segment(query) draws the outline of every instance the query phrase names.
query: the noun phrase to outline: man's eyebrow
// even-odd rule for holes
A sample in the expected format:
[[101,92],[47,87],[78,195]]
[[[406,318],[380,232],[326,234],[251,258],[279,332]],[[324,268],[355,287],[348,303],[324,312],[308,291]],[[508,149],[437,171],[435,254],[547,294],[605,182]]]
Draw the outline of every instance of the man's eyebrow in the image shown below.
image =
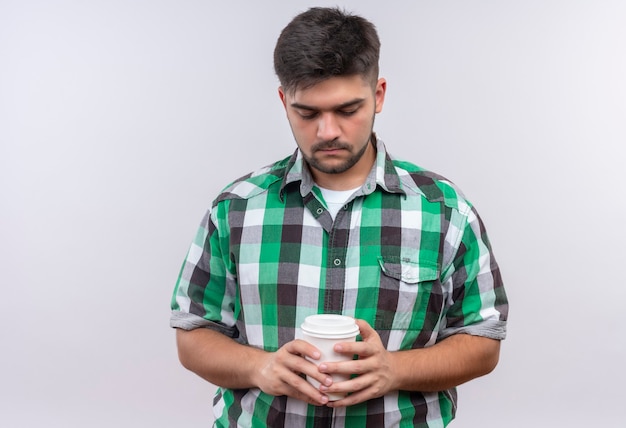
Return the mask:
[[[365,98],[355,98],[355,99],[348,101],[332,107],[330,110],[339,110],[354,106],[361,103],[365,101]],[[316,111],[320,110],[319,108],[295,102],[291,103],[291,107],[299,109],[312,111]]]

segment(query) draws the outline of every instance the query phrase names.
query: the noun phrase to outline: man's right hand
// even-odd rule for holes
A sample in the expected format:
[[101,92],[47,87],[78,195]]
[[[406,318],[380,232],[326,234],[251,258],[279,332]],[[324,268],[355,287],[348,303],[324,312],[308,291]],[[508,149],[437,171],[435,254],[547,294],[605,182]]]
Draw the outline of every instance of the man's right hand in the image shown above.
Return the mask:
[[214,385],[232,389],[241,389],[257,387],[266,393],[275,396],[286,395],[314,405],[325,405],[328,401],[328,397],[304,379],[302,375],[312,376],[323,385],[329,386],[333,383],[331,376],[320,372],[315,364],[309,361],[305,357],[315,360],[319,358],[319,351],[312,345],[302,340],[296,340],[289,342],[275,352],[266,352],[250,346],[243,345],[218,332],[204,328],[199,328],[189,331],[177,329],[177,342],[180,361],[185,367]]
[[305,379],[300,374],[307,375],[317,380],[323,385],[330,386],[333,380],[330,376],[320,372],[315,364],[305,359],[305,355],[314,360],[320,359],[320,353],[314,346],[302,340],[294,340],[286,344],[277,351],[272,353],[267,353],[260,359],[257,372],[259,376],[254,379],[254,383],[265,393],[276,396],[286,395],[314,405],[325,405],[328,401],[328,397],[315,388]]

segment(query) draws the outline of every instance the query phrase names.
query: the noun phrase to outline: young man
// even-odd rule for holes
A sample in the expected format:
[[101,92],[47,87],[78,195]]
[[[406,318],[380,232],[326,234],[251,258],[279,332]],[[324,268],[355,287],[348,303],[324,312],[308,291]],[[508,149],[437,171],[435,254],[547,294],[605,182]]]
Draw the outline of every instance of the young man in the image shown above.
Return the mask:
[[[184,264],[173,296],[171,326],[176,328],[181,364],[219,387],[214,404],[216,427],[394,426],[439,427],[449,424],[456,412],[456,386],[491,371],[497,365],[500,342],[505,336],[508,305],[498,268],[482,223],[473,207],[448,180],[408,163],[393,159],[373,132],[374,116],[383,109],[387,81],[378,77],[379,40],[372,23],[336,9],[314,8],[297,16],[281,33],[274,53],[275,68],[281,83],[279,94],[298,147],[292,156],[235,181],[218,196],[204,218]],[[297,331],[306,316],[319,313],[345,314],[357,319],[362,340],[337,346],[337,352],[356,356],[352,361],[317,365],[304,358],[319,359],[319,350],[297,337]],[[353,375],[350,380],[332,383],[333,373]],[[328,393],[349,393],[344,399],[328,401]],[[307,374],[322,383],[317,389],[305,380]]]

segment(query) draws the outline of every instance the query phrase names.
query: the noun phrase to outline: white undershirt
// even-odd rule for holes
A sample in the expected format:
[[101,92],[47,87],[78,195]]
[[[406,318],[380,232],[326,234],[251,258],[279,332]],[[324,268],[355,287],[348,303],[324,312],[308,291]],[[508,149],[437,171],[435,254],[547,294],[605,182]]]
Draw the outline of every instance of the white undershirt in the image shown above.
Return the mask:
[[332,190],[324,188],[318,186],[327,205],[329,211],[334,221],[336,215],[353,193],[360,189],[360,186],[356,188],[348,190],[340,191]]

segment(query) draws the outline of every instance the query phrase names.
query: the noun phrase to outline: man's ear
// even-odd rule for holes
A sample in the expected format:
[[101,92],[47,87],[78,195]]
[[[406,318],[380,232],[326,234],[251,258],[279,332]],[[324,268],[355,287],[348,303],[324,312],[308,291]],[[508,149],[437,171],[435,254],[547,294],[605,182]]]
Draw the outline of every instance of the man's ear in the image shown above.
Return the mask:
[[380,78],[377,82],[375,90],[375,97],[376,107],[375,112],[379,114],[382,110],[385,98],[387,83],[384,78]]
[[280,87],[279,85],[278,90],[279,96],[282,103],[286,110],[286,105],[287,101],[286,99],[286,95],[281,85]]

